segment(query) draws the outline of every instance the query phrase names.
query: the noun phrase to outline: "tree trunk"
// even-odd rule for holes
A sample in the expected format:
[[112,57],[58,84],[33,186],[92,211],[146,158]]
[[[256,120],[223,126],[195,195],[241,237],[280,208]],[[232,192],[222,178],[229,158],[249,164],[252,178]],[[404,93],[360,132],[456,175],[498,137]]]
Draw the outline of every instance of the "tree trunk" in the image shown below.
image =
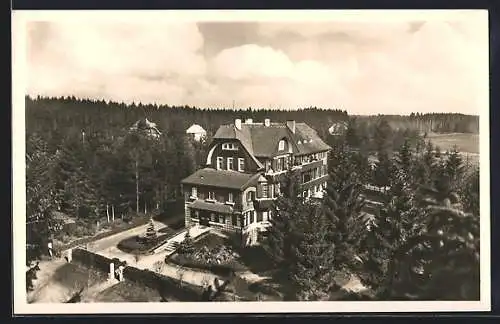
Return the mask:
[[138,161],[136,157],[135,165],[135,169],[136,187],[136,213],[139,214],[139,180],[138,165]]
[[112,220],[114,223],[115,219],[115,209],[113,204],[112,206]]
[[106,209],[107,221],[109,224],[110,220],[109,207],[109,206],[110,205],[106,204]]

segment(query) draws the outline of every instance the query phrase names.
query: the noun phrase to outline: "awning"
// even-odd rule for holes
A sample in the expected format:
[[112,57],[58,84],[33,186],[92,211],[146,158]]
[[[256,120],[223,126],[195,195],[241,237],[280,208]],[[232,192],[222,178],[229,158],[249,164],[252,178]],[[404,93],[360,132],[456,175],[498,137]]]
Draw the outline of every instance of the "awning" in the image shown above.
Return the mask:
[[225,204],[214,202],[208,202],[201,200],[196,200],[187,206],[190,208],[200,210],[205,210],[214,212],[219,213],[228,214],[232,214],[233,212],[233,207]]

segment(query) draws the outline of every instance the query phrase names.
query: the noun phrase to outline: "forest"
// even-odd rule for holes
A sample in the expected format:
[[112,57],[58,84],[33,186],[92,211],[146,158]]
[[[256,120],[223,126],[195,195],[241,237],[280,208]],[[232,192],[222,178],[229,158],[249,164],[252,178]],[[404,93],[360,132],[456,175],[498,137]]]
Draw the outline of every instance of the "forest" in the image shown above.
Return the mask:
[[[357,275],[375,294],[376,298],[459,298],[477,297],[479,227],[479,170],[466,165],[457,151],[442,152],[426,140],[426,133],[447,132],[478,133],[478,116],[454,114],[412,114],[408,116],[351,116],[345,111],[311,107],[293,111],[238,109],[214,110],[196,108],[117,103],[73,98],[26,98],[26,146],[27,230],[28,243],[38,243],[44,237],[58,234],[62,224],[52,216],[58,211],[84,223],[106,222],[111,217],[131,218],[138,214],[164,210],[169,202],[182,199],[180,181],[202,165],[212,136],[220,125],[233,122],[235,118],[280,121],[292,119],[309,124],[334,149],[330,155],[330,179],[325,200],[317,207],[312,207],[295,194],[293,178],[289,179],[289,189],[276,203],[285,214],[277,212],[269,241],[269,251],[289,274],[290,285],[297,288],[293,296],[302,300],[316,300],[324,298],[329,277],[339,266]],[[365,204],[362,187],[365,183],[390,188],[383,196],[383,207],[377,215],[367,216],[362,211]],[[129,129],[136,122],[145,118],[155,123],[162,134],[157,138],[150,138],[143,132]],[[186,136],[185,131],[194,122],[207,129],[207,140],[198,143]],[[341,136],[328,135],[328,127],[339,121],[346,122],[347,128]],[[432,279],[415,273],[420,268],[426,268],[425,274],[432,273]],[[438,278],[452,278],[462,286]],[[323,216],[313,218],[312,212]],[[407,267],[403,277],[401,267]],[[446,283],[454,287],[442,287]]]
[[[371,167],[364,151],[351,149],[345,136],[338,138],[334,141],[329,163],[329,180],[325,195],[320,203],[301,198],[297,177],[292,172],[281,186],[283,194],[275,204],[266,249],[282,273],[281,280],[289,290],[287,300],[339,300],[331,296],[338,288],[335,278],[341,272],[357,278],[367,290],[350,293],[340,299],[347,300],[474,300],[480,299],[479,220],[479,168],[465,165],[458,151],[441,152],[429,142],[422,140],[412,143],[407,137],[399,148],[392,150],[391,130],[387,122],[382,122],[377,129],[377,162]],[[378,197],[381,207],[372,213],[364,212],[368,201],[365,188],[367,182],[385,188]]]

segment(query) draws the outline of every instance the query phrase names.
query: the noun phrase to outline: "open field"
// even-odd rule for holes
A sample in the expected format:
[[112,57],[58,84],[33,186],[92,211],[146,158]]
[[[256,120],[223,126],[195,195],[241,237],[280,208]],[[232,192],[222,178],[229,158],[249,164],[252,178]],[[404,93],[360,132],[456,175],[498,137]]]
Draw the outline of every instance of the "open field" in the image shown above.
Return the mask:
[[479,134],[458,133],[440,134],[436,134],[428,134],[428,138],[433,144],[438,146],[441,151],[446,151],[451,150],[455,146],[457,147],[458,151],[462,152],[467,153],[479,154]]

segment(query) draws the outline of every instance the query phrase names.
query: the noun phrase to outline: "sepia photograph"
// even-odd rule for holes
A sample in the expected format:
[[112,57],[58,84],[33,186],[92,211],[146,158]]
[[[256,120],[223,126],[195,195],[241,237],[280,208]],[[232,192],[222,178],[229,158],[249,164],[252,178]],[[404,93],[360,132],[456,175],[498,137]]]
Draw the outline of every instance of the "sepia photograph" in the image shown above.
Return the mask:
[[74,11],[14,11],[12,15],[13,69],[13,224],[14,312],[21,314],[110,313],[209,313],[490,311],[490,276],[488,14],[486,10],[232,11]]

